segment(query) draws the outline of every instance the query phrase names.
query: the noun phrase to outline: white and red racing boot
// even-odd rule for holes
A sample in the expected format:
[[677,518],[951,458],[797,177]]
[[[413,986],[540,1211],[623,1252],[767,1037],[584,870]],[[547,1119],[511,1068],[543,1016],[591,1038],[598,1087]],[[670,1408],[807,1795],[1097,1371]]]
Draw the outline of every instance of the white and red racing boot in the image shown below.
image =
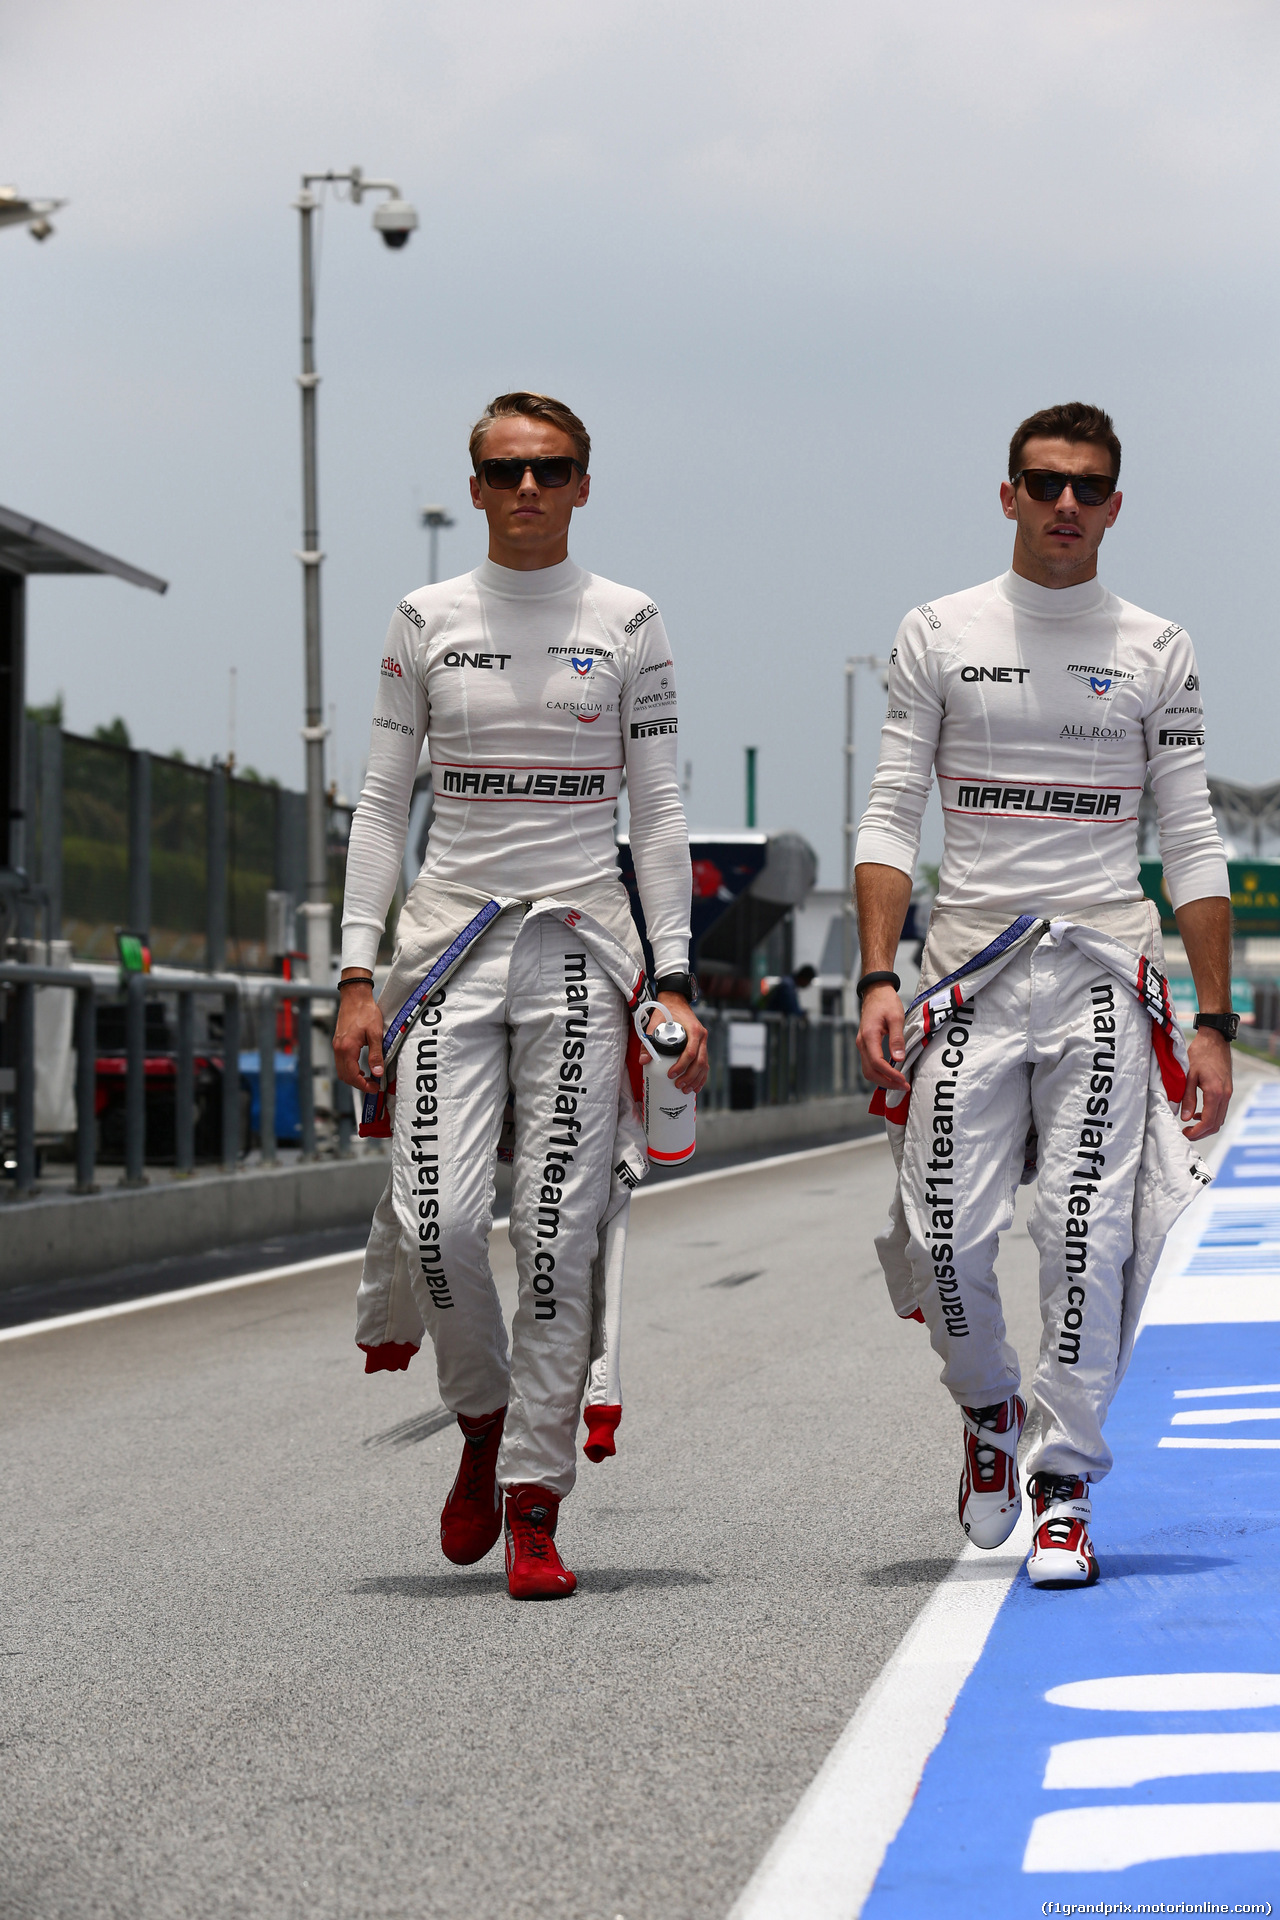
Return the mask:
[[1033,1477],[1028,1489],[1032,1501],[1035,1531],[1026,1569],[1031,1583],[1038,1588],[1059,1589],[1090,1586],[1099,1580],[1099,1569],[1088,1531],[1091,1509],[1086,1483],[1070,1476],[1057,1476],[1040,1472]]
[[1000,1546],[1015,1528],[1022,1507],[1017,1464],[1017,1450],[1026,1415],[1026,1404],[1019,1395],[1011,1395],[1008,1399],[985,1407],[960,1408],[965,1427],[964,1458],[958,1498],[959,1521],[972,1544],[986,1551]]
[[505,1406],[488,1415],[479,1417],[456,1416],[465,1439],[461,1464],[440,1516],[442,1551],[447,1559],[458,1565],[475,1564],[493,1548],[502,1530],[502,1499],[496,1480],[496,1465],[506,1412]]
[[563,1566],[554,1542],[560,1498],[539,1485],[525,1484],[509,1488],[506,1498],[505,1544],[508,1585],[511,1597],[518,1600],[543,1599],[567,1596],[577,1588],[576,1575]]

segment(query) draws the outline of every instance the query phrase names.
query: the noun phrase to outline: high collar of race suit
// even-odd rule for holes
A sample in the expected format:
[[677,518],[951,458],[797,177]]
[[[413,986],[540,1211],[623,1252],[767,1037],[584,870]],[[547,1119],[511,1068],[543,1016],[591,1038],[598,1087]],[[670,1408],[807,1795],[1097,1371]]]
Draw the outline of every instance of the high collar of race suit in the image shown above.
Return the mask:
[[1095,578],[1076,586],[1056,589],[1045,588],[1009,570],[997,583],[1001,595],[1019,611],[1045,619],[1068,619],[1099,610],[1107,600],[1107,590],[1099,579]]
[[512,599],[527,600],[543,599],[576,587],[584,577],[583,572],[570,558],[549,567],[526,571],[509,569],[486,557],[473,572],[478,585],[489,591]]

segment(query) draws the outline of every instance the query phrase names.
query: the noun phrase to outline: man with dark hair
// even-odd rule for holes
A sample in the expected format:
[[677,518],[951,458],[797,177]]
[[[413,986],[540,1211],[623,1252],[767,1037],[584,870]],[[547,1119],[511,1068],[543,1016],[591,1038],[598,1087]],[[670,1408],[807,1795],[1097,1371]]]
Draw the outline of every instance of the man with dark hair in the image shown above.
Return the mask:
[[[1001,509],[1016,528],[1011,571],[988,584],[920,606],[902,622],[890,660],[889,705],[878,768],[858,838],[856,873],[862,972],[859,1048],[900,1166],[890,1225],[876,1241],[897,1312],[926,1322],[964,1426],[959,1522],[974,1545],[993,1549],[1010,1535],[1021,1509],[1017,1451],[1025,1416],[1016,1353],[1006,1339],[994,1266],[999,1234],[1012,1223],[1016,1184],[1039,1171],[1029,1230],[1039,1252],[1043,1334],[1034,1383],[1036,1433],[1025,1465],[1035,1524],[1027,1572],[1037,1587],[1087,1586],[1097,1579],[1088,1490],[1113,1464],[1101,1428],[1130,1352],[1143,1299],[1169,1228],[1205,1177],[1189,1145],[1221,1127],[1231,1092],[1230,905],[1225,860],[1206,792],[1199,668],[1186,631],[1115,597],[1097,581],[1097,548],[1120,512],[1120,444],[1103,410],[1076,402],[1031,415],[1014,433]],[[1163,976],[1158,914],[1139,886],[1136,820],[1147,778],[1157,804],[1165,879],[1198,993],[1197,1035],[1184,1049]],[[916,1000],[905,1017],[892,964],[911,893],[923,809],[936,770],[944,811],[944,854]]]
[[[343,927],[342,1002],[334,1045],[338,1077],[364,1091],[372,1129],[392,1134],[392,1177],[375,1213],[358,1300],[357,1338],[369,1371],[404,1368],[430,1330],[442,1397],[464,1432],[463,1461],[441,1516],[442,1551],[458,1565],[482,1559],[505,1526],[508,1587],[514,1599],[561,1597],[576,1587],[554,1541],[559,1504],[575,1482],[575,1433],[586,1390],[589,1458],[611,1455],[621,1413],[610,1289],[617,1291],[629,1194],[647,1167],[624,1063],[644,976],[641,947],[617,866],[613,823],[622,776],[627,776],[632,851],[663,1005],[688,1038],[669,1075],[685,1093],[706,1083],[706,1035],[689,1005],[690,856],[677,776],[674,671],[662,618],[648,596],[583,571],[567,557],[571,513],[588,502],[590,438],[576,414],[548,396],[516,391],[492,401],[471,435],[473,505],[488,518],[488,558],[468,575],[409,594],[393,615],[382,658],[368,769],[349,843]],[[424,745],[430,752],[435,805],[425,863],[400,912],[391,976],[375,1001],[372,970],[404,851],[409,800]],[[509,1095],[515,1106],[510,1230],[520,1283],[510,1349],[488,1258],[497,1152]]]

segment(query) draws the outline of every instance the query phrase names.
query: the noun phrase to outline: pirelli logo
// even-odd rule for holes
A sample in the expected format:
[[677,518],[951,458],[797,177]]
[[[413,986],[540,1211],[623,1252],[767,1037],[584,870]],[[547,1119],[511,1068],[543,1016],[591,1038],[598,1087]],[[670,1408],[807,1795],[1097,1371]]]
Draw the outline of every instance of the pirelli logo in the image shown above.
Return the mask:
[[1204,743],[1204,730],[1190,727],[1185,729],[1173,728],[1160,728],[1157,743],[1162,746],[1181,747],[1202,747]]
[[630,737],[635,740],[661,735],[676,735],[678,730],[677,720],[672,720],[632,723],[630,727]]
[[1013,785],[988,785],[957,783],[955,809],[963,812],[1038,814],[1055,817],[1091,817],[1101,819],[1120,819],[1125,798],[1124,791]]
[[592,804],[617,800],[620,768],[586,769],[558,769],[473,767],[434,764],[432,777],[439,796],[490,802],[514,802]]

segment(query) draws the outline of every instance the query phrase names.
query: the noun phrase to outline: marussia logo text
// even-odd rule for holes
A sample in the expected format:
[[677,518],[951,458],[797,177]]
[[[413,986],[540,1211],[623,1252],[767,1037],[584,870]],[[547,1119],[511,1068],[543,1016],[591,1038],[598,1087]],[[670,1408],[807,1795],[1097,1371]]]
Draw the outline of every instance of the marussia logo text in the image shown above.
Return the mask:
[[1067,816],[1119,819],[1123,793],[1094,790],[1060,789],[1032,786],[981,786],[977,784],[959,784],[956,804],[959,810],[1034,813],[1060,817]]

